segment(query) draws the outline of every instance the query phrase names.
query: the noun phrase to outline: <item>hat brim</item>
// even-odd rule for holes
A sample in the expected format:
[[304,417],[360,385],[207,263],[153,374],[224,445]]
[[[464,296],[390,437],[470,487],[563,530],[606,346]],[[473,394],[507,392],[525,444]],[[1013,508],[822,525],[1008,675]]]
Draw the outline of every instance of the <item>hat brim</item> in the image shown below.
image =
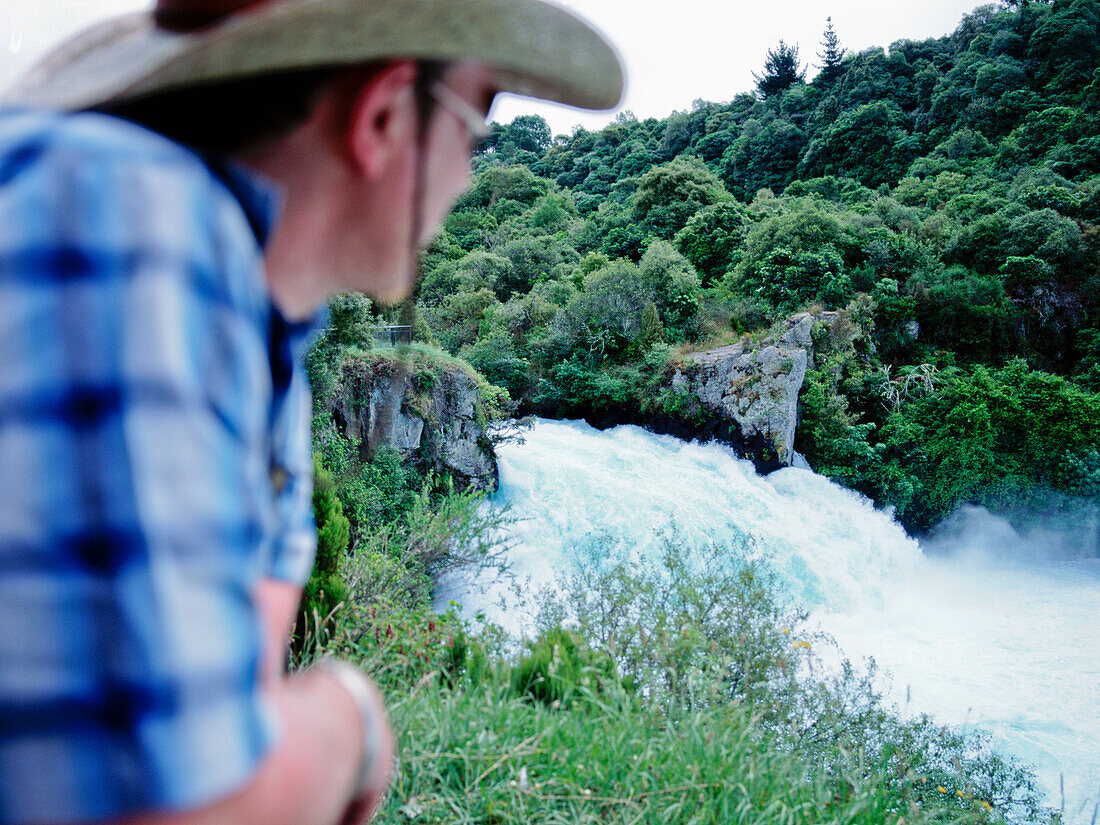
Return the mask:
[[564,8],[541,0],[284,0],[262,4],[195,33],[180,34],[160,30],[147,12],[112,19],[82,32],[50,53],[3,96],[6,102],[76,110],[145,97],[186,87],[299,69],[352,64],[397,57],[454,62],[480,62],[496,69],[499,90],[594,110],[614,108],[623,96],[624,70],[615,50],[594,27]]

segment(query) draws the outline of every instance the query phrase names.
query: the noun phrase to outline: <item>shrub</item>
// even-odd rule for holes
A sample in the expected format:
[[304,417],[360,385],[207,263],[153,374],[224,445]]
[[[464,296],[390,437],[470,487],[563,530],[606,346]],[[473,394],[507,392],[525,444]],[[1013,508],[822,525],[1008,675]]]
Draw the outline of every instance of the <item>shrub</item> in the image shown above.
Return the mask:
[[311,629],[315,631],[325,622],[330,620],[344,603],[347,595],[347,587],[339,568],[347,552],[350,536],[350,523],[343,513],[340,500],[336,494],[336,487],[331,474],[322,467],[319,455],[314,455],[314,485],[312,501],[317,532],[317,548],[314,565],[303,591],[291,643],[293,658],[301,657],[310,641]]
[[615,661],[605,654],[597,654],[578,633],[555,626],[545,631],[529,644],[529,651],[523,655],[512,670],[511,679],[512,690],[518,696],[530,698],[550,706],[567,705],[579,695],[605,692],[609,686],[619,684]]

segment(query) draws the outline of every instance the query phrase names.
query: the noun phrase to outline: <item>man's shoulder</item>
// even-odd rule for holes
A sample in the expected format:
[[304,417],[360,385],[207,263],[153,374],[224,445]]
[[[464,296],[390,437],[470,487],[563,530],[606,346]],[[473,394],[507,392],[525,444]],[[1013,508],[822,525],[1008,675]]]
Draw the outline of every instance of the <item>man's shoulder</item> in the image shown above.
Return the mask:
[[170,290],[199,297],[208,307],[231,307],[260,323],[269,311],[269,296],[261,272],[262,251],[249,206],[218,166],[186,147],[131,122],[97,113],[62,113],[29,109],[0,112],[0,281],[32,289],[47,284],[58,290],[97,284],[97,288],[139,290],[155,282],[162,296]]
[[37,109],[0,109],[0,197],[18,198],[18,192],[30,193],[33,199],[49,192],[64,199],[79,192],[85,201],[97,202],[114,209],[142,209],[154,203],[182,215],[198,212],[205,215],[207,227],[215,228],[225,223],[248,230],[240,235],[255,252],[264,244],[278,214],[281,197],[273,184],[225,159],[211,158],[132,121],[94,112],[70,113]]
[[138,233],[172,221],[172,216],[204,215],[209,228],[238,223],[235,213],[245,214],[245,207],[235,191],[211,163],[191,149],[135,123],[96,112],[69,113],[45,110],[0,110],[0,215],[25,231],[48,215],[53,232],[62,225],[81,232],[101,232],[108,224],[106,241],[122,240],[128,226]]
[[105,163],[180,165],[198,173],[205,168],[203,160],[191,150],[133,122],[95,112],[81,112],[73,113],[39,109],[7,109],[0,112],[0,153],[5,173],[0,178],[0,185],[19,172],[19,157],[26,164],[36,163],[51,152],[67,159],[78,158]]

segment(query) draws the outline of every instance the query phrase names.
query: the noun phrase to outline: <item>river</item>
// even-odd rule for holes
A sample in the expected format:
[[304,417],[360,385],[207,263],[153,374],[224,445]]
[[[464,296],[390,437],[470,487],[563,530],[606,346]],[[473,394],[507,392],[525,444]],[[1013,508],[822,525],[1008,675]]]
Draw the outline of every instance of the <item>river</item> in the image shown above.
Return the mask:
[[617,543],[644,552],[657,548],[671,523],[689,543],[742,542],[748,536],[755,552],[767,560],[792,598],[811,611],[811,620],[836,639],[849,659],[873,656],[886,675],[882,686],[904,713],[929,713],[943,723],[972,726],[990,734],[996,747],[1033,765],[1052,806],[1061,806],[1064,785],[1066,823],[1092,821],[1100,787],[1100,559],[1068,560],[1053,554],[1054,538],[1017,535],[1007,524],[981,511],[969,511],[951,536],[925,549],[866,499],[808,471],[789,468],[763,477],[721,445],[688,443],[628,426],[600,432],[583,423],[538,421],[523,443],[499,447],[501,484],[491,506],[507,509],[515,521],[509,528],[511,581],[489,578],[444,582],[443,599],[457,599],[468,614],[482,613],[522,636],[532,621],[524,597],[568,568],[572,558],[595,541]]

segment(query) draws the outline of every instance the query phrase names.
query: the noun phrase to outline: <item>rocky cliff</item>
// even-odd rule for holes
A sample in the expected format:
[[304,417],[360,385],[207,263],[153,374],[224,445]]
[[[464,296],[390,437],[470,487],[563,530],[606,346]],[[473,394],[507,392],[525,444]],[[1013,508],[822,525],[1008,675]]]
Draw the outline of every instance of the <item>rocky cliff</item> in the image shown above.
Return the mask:
[[[679,400],[678,407],[688,413],[683,417],[697,422],[698,435],[726,441],[755,463],[759,471],[766,472],[800,462],[794,443],[797,421],[798,399],[808,364],[813,360],[813,329],[815,323],[831,324],[837,313],[802,313],[787,319],[784,328],[757,342],[748,341],[691,354],[677,365],[666,393],[666,409],[670,400]],[[673,432],[683,428],[663,427]]]
[[458,363],[449,363],[441,352],[438,358],[425,357],[423,353],[409,353],[400,358],[394,353],[375,352],[347,357],[340,366],[338,389],[331,395],[330,406],[334,426],[360,445],[361,458],[367,460],[381,447],[390,447],[426,468],[452,475],[461,486],[485,490],[496,489],[498,479],[497,460],[487,433],[488,420],[483,383]]

